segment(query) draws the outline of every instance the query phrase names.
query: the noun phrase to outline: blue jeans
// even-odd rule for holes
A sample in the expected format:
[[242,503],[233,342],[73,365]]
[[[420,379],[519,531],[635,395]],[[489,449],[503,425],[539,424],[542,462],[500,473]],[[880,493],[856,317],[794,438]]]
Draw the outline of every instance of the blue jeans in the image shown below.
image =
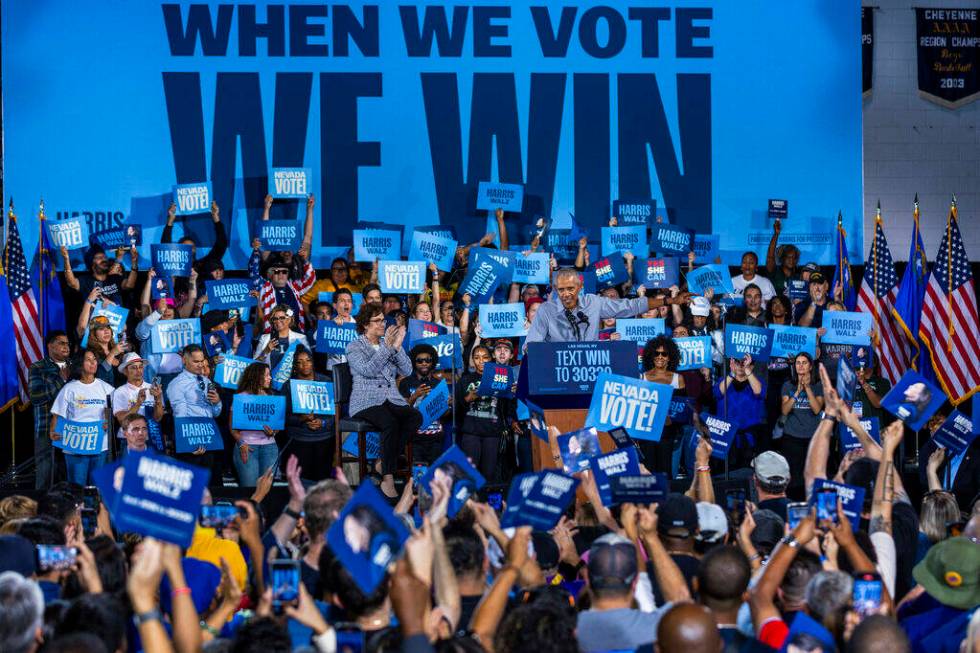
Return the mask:
[[272,467],[279,453],[278,446],[274,443],[263,445],[249,445],[248,461],[243,463],[241,459],[240,447],[236,447],[233,456],[234,463],[238,476],[240,487],[255,487],[258,478]]
[[107,451],[94,455],[65,454],[68,481],[83,486],[92,485],[92,472],[105,464],[107,460]]

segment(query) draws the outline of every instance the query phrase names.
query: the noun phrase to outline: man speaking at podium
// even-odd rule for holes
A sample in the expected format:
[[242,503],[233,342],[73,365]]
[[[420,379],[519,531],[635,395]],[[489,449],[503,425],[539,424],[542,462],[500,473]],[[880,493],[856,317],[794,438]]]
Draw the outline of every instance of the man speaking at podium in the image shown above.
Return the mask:
[[556,273],[553,292],[557,293],[560,303],[551,299],[541,305],[527,335],[526,342],[548,342],[597,341],[600,327],[600,320],[608,318],[631,318],[666,304],[687,304],[691,293],[686,292],[680,293],[675,297],[640,297],[633,299],[613,299],[593,294],[580,295],[583,285],[577,270],[565,267]]

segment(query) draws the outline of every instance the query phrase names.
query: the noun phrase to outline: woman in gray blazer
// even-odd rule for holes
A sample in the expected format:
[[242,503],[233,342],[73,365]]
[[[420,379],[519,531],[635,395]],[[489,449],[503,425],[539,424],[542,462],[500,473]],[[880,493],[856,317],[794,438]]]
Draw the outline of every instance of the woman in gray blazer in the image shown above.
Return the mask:
[[385,318],[381,306],[365,303],[356,317],[356,327],[360,337],[348,344],[346,353],[353,380],[349,409],[350,416],[370,422],[380,432],[382,491],[388,498],[396,498],[393,476],[398,456],[421,426],[421,414],[407,403],[397,389],[397,375],[406,376],[412,373],[411,361],[402,346],[407,331],[404,327],[392,326],[385,328]]

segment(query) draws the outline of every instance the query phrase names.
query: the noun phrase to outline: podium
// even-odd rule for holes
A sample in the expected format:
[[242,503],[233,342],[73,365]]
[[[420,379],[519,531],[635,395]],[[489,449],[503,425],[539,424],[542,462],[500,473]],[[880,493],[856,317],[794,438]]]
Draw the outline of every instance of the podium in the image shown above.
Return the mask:
[[[581,342],[537,342],[528,344],[527,352],[519,373],[517,397],[541,408],[548,426],[555,426],[561,434],[584,428],[595,383],[599,375],[606,372],[635,377],[639,369],[637,345],[633,342],[608,340]],[[562,467],[556,442],[546,442],[532,435],[532,460],[535,471]],[[603,453],[616,449],[613,440],[604,432],[599,432],[599,440]]]

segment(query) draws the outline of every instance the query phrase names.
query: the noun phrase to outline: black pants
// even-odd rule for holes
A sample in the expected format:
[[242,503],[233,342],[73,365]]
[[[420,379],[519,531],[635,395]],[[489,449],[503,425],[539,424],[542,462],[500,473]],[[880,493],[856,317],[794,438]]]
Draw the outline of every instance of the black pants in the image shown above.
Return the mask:
[[280,463],[280,469],[285,469],[285,461],[289,455],[295,455],[302,470],[301,475],[303,479],[315,482],[331,478],[331,471],[334,452],[334,440],[332,437],[327,439],[312,441],[302,441],[295,439],[290,441],[288,450],[283,454],[284,459]]
[[495,434],[487,436],[483,436],[465,433],[461,433],[459,443],[460,447],[488,482],[493,481],[498,462],[498,452],[500,444],[500,436]]
[[804,486],[804,471],[810,439],[796,438],[784,433],[782,438],[776,441],[780,451],[789,464],[791,478],[788,491],[796,500],[801,500],[805,493]]
[[430,465],[436,461],[443,451],[443,433],[435,434],[437,435],[416,433],[413,437],[413,464],[423,464]]
[[422,417],[420,413],[411,406],[396,405],[387,400],[382,404],[370,407],[359,412],[353,417],[370,422],[380,433],[382,475],[393,474],[397,468],[397,458],[404,450],[407,444],[417,432],[421,426]]

